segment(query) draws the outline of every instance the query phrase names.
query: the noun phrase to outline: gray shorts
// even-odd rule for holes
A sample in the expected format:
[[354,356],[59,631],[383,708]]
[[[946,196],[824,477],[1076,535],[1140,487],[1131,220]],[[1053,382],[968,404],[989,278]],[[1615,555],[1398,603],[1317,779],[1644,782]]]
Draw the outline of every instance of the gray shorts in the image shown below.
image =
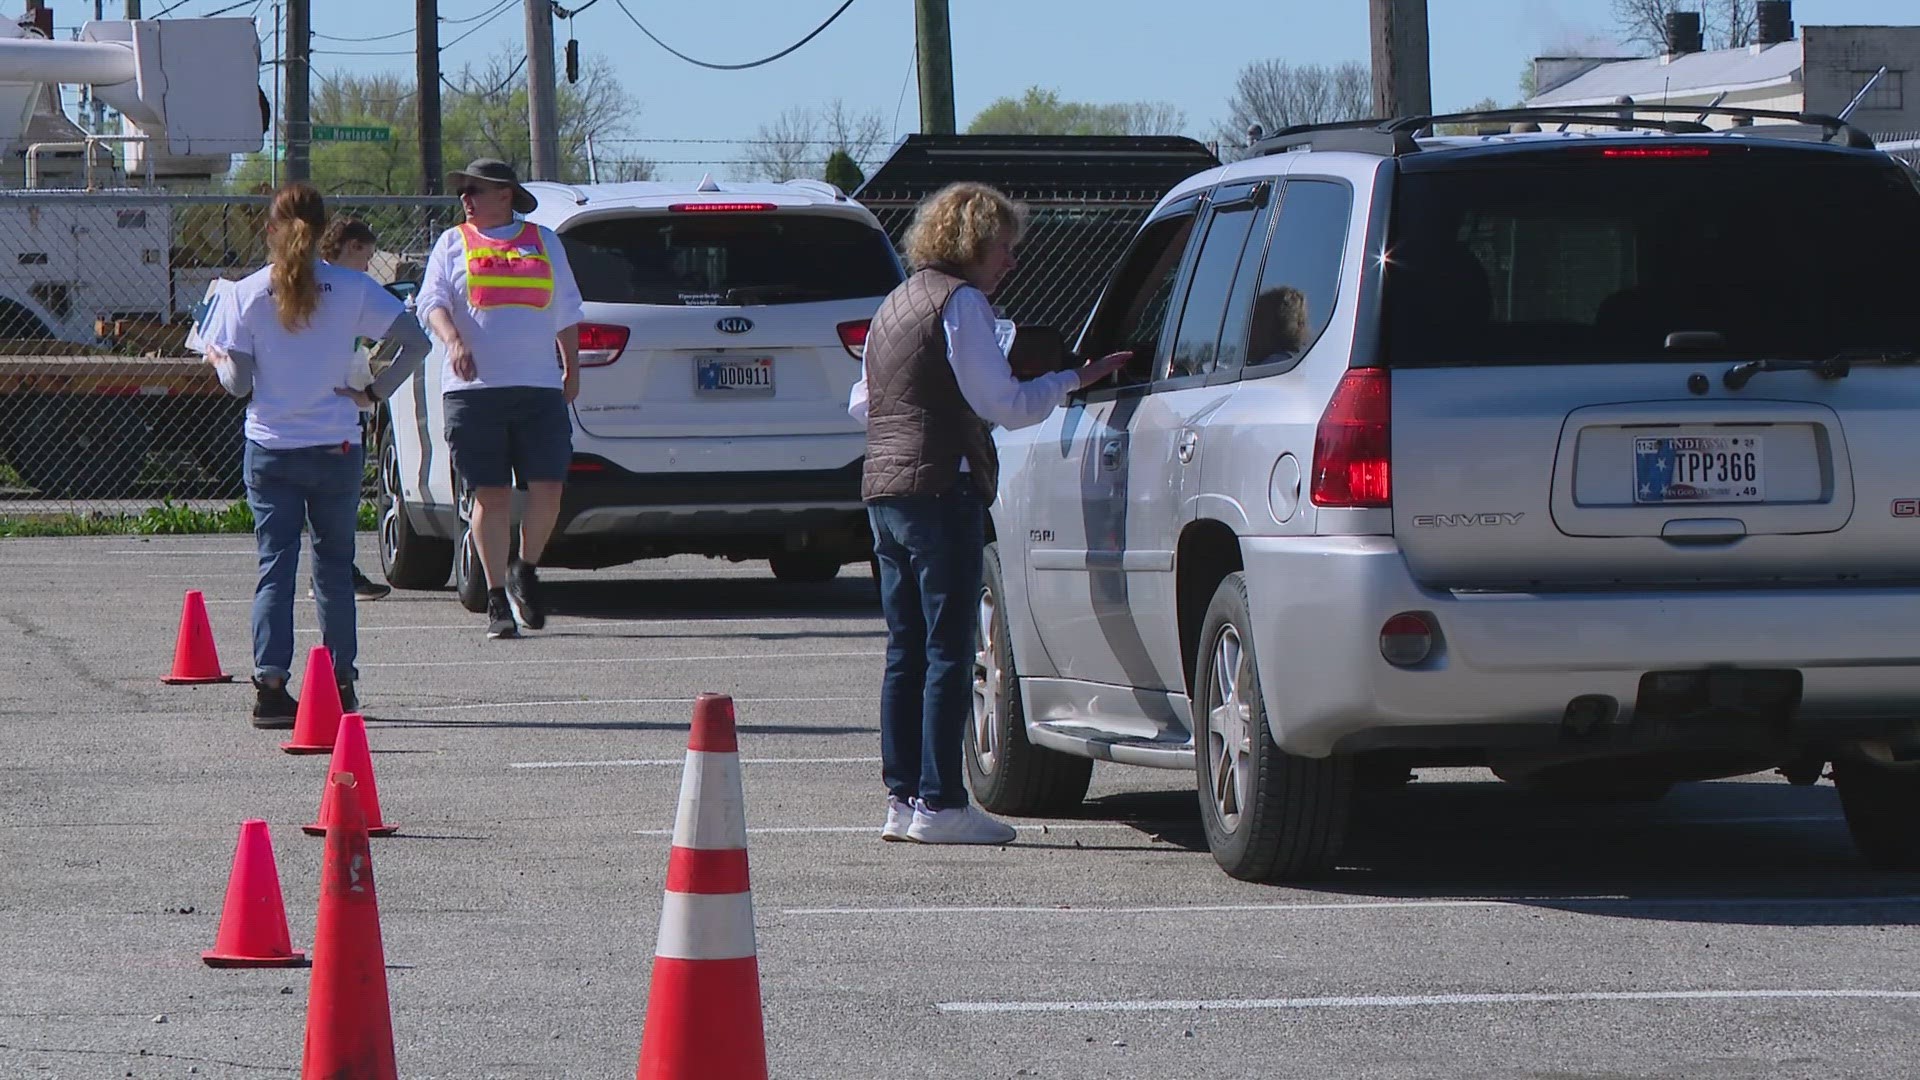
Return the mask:
[[445,434],[455,471],[471,488],[502,487],[532,481],[565,481],[572,456],[570,416],[562,390],[553,388],[511,386],[452,391],[444,394]]

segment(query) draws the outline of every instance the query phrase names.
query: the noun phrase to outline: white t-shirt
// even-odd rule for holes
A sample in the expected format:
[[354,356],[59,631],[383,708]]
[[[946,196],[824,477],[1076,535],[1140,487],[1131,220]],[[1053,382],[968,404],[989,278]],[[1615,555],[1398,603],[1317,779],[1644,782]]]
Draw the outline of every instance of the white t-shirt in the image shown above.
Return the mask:
[[230,303],[222,302],[210,313],[202,335],[206,342],[227,351],[250,353],[256,362],[245,424],[246,438],[264,446],[281,449],[362,441],[356,404],[334,391],[352,384],[360,338],[382,339],[397,318],[405,313],[404,304],[364,273],[316,261],[315,272],[321,295],[311,320],[300,330],[288,331],[280,324],[270,285],[271,267],[257,271],[232,286]]
[[[476,377],[472,382],[455,377],[450,363],[443,360],[442,379],[443,392],[506,386],[561,387],[564,379],[554,339],[559,332],[582,321],[582,300],[561,242],[549,228],[538,227],[554,276],[552,300],[544,310],[515,306],[474,310],[467,297],[465,245],[459,228],[449,229],[437,240],[430,255],[417,301],[417,314],[430,333],[429,312],[444,308],[475,361]],[[481,231],[492,240],[511,239],[525,224],[517,220],[506,226]]]

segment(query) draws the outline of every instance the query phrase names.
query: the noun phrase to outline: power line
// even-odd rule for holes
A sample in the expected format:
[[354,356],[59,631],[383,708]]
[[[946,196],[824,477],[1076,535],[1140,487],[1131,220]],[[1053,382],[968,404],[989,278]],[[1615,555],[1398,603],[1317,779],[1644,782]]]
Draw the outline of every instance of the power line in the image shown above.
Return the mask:
[[257,11],[260,0],[240,0],[238,2],[201,16],[203,18],[211,18],[219,16],[246,6],[251,2]]
[[153,15],[142,17],[148,19],[157,19],[166,15],[187,3],[190,0],[176,0],[176,2],[170,5]]
[[315,49],[309,51],[314,55],[369,56],[409,56],[414,55],[414,50],[327,50]]
[[761,66],[783,58],[805,45],[825,30],[852,5],[853,0],[847,0],[819,26],[793,45],[777,53],[759,60],[736,64],[725,64],[703,61],[680,52],[669,46],[641,23],[627,7],[624,0],[615,0],[616,4],[634,25],[656,44],[676,57],[700,67],[716,70],[742,70]]
[[441,51],[444,52],[482,30],[514,5],[515,0],[502,0],[502,2],[477,25],[452,40],[445,43],[441,46]]
[[491,10],[472,16],[458,19],[442,17],[439,22],[451,25],[465,24],[489,18],[511,4],[514,0],[505,0]]
[[415,32],[412,26],[401,30],[385,34],[363,37],[353,37],[339,36],[315,32],[313,37],[342,42],[361,43],[385,40],[411,35]]

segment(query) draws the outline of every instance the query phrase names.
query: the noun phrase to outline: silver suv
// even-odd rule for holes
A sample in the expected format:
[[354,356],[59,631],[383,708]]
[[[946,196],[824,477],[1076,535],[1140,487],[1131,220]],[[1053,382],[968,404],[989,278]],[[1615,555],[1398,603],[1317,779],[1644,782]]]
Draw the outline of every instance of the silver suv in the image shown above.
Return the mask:
[[[1832,771],[1857,847],[1877,866],[1920,867],[1920,400],[1920,270],[1905,242],[1920,233],[1917,175],[1837,119],[1728,109],[1751,125],[1712,131],[1690,107],[1682,120],[1572,110],[1431,117],[1289,131],[1172,189],[1143,225],[1072,350],[1081,356],[1137,350],[1121,384],[1084,393],[1037,427],[997,435],[1004,464],[983,602],[970,782],[983,805],[1006,814],[1064,809],[1083,799],[1093,760],[1194,771],[1209,847],[1232,876],[1271,881],[1324,869],[1337,857],[1355,799],[1405,781],[1412,766],[1488,766],[1502,779],[1560,797],[1657,798],[1673,783],[1777,769],[1801,785]],[[1500,134],[1428,137],[1434,123],[1499,123]]]

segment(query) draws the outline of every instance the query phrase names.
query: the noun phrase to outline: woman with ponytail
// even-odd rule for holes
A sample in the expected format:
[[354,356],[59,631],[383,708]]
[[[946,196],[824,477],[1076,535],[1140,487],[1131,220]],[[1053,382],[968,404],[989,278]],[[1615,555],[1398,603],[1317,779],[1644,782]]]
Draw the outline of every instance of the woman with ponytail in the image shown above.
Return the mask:
[[[237,283],[209,317],[202,335],[223,387],[236,396],[251,396],[245,417],[245,477],[255,524],[259,572],[252,612],[256,728],[291,728],[298,705],[288,690],[294,649],[293,604],[303,525],[312,522],[315,593],[323,636],[346,709],[359,707],[355,691],[357,642],[352,564],[364,459],[358,411],[389,395],[416,370],[431,347],[422,329],[400,302],[366,274],[322,261],[319,246],[328,221],[321,193],[305,182],[292,182],[276,191],[265,221],[271,263]],[[396,358],[365,391],[349,385],[360,337],[395,344]]]

